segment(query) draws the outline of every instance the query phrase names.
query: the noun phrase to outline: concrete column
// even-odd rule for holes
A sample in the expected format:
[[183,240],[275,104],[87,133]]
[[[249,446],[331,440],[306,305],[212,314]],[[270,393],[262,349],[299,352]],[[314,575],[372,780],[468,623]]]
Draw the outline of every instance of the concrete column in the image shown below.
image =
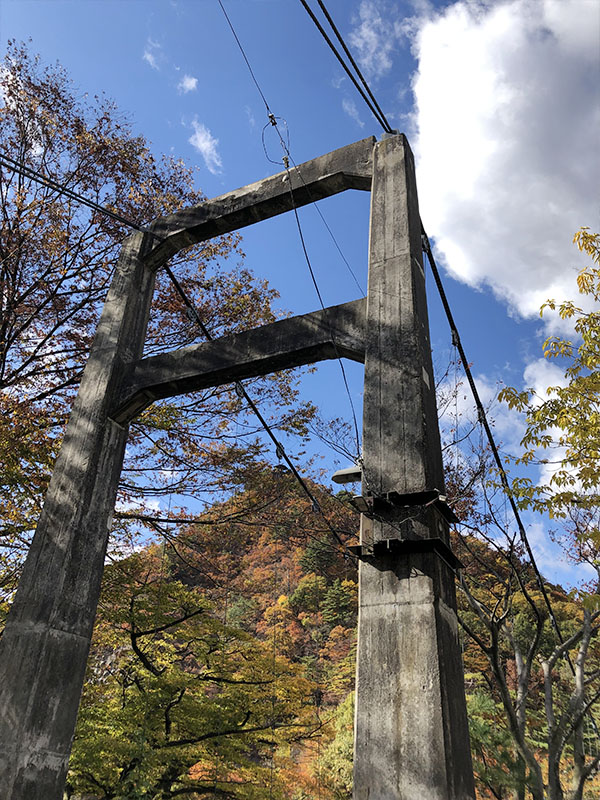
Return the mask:
[[444,487],[429,336],[419,216],[413,157],[404,135],[387,138],[375,145],[372,189],[363,430],[363,496],[373,495],[373,514],[362,519],[361,537],[363,556],[359,570],[359,623],[355,721],[354,800],[474,800],[474,790],[455,602],[454,575],[448,564],[448,523],[434,506],[393,506],[380,500],[390,491],[404,495]]
[[0,793],[4,800],[61,800],[98,599],[109,528],[128,432],[107,417],[128,365],[141,357],[155,275],[145,266],[142,258],[145,236],[135,233],[125,242],[63,442],[19,587],[0,645]]

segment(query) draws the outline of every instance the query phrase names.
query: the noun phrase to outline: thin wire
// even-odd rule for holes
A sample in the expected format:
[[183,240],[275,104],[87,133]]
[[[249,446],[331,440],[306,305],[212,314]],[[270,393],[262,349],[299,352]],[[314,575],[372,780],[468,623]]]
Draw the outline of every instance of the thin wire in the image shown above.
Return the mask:
[[352,55],[326,7],[322,0],[317,0],[325,16],[348,58],[356,73],[361,81],[371,100],[378,111],[382,119],[388,127],[390,133],[392,129],[368,84]]
[[247,66],[254,83],[264,103],[268,113],[271,113],[268,103],[255,75],[249,60],[238,36],[223,4],[221,0],[217,0],[230,28],[233,35]]
[[[277,122],[277,118],[273,113],[259,84],[242,44],[228,15],[221,0],[218,1],[242,55],[265,106],[270,124],[274,127],[277,133],[284,153],[283,164],[288,176],[290,196],[303,251],[314,287],[323,311],[327,313],[311,262],[307,250],[297,209],[294,198],[290,177],[289,162],[292,161],[294,167],[298,173],[303,183],[305,183],[298,166],[293,161],[288,145],[282,135]],[[341,371],[353,418],[355,432],[357,452],[357,459],[360,459],[360,438],[356,413],[346,374],[331,326],[329,325],[331,339]],[[263,145],[267,159],[272,162],[267,153],[264,143],[264,128],[263,131]],[[359,285],[354,273],[350,270],[355,282]],[[289,131],[286,124],[286,129],[289,143]],[[340,250],[339,245],[335,241],[336,247]]]
[[[265,156],[270,163],[276,164],[282,166],[287,169],[285,161],[280,161],[272,159],[268,152],[265,140],[265,131],[271,126],[275,127],[283,150],[286,157],[292,164],[300,179],[306,191],[311,203],[317,212],[332,241],[355,283],[362,296],[366,295],[366,288],[362,286],[342,250],[331,228],[327,222],[317,202],[312,199],[310,188],[306,182],[299,167],[294,160],[290,151],[289,131],[287,122],[283,117],[277,116],[271,114],[268,121],[263,128],[262,133],[262,143]],[[281,120],[285,124],[287,142],[284,141],[278,126],[277,120]]]
[[141,232],[150,233],[147,229],[140,225],[74,191],[66,186],[60,184],[52,179],[29,167],[21,161],[13,159],[0,151],[0,166],[4,166],[14,172],[18,172],[36,182],[58,192],[59,196],[64,195],[89,208],[111,218],[120,223]]
[[344,60],[308,4],[305,0],[300,1],[315,25],[345,71],[369,108],[371,112],[386,133],[392,133],[393,130],[384,118],[382,118],[377,110],[373,105],[346,64]]
[[[272,112],[258,81],[242,44],[236,32],[232,22],[225,9],[222,0],[217,0],[220,6],[231,30],[238,47],[247,66],[253,81],[261,97],[266,109],[270,124],[275,127],[279,136],[282,146],[287,152],[287,154],[301,178],[304,185],[306,185],[298,167],[294,162],[289,151],[289,131],[287,131],[287,124],[285,122],[288,139],[288,145],[286,145],[276,123],[276,119],[284,119],[275,116]],[[364,294],[365,290],[360,284],[349,263],[343,253],[330,227],[327,223],[316,201],[311,201],[315,207],[336,247],[348,269],[359,290]],[[283,163],[272,161],[268,155],[264,140],[264,127],[263,130],[263,146],[266,158],[273,163]]]
[[[362,295],[366,295],[367,291],[365,287],[360,283],[350,264],[346,258],[339,244],[321,211],[319,206],[316,201],[311,201],[314,207],[319,215],[333,242],[340,256],[345,264],[357,287]],[[292,159],[291,160],[293,165],[300,176],[304,185],[308,188],[305,183],[301,172]]]
[[301,225],[297,208],[294,201],[290,180],[290,195],[292,200],[295,219],[303,251],[313,285],[322,309],[325,312],[329,327],[331,338],[340,368],[345,388],[349,401],[352,413],[357,452],[357,459],[360,458],[360,437],[358,426],[356,411],[350,390],[345,368],[336,343],[334,334],[329,321],[329,316],[322,297],[308,253]]

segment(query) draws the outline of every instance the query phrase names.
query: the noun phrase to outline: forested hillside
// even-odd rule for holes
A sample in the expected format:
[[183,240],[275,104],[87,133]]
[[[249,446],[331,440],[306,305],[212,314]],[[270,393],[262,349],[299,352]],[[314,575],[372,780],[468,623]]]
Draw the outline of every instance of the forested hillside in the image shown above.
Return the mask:
[[[282,469],[265,467],[254,485],[173,536],[165,528],[163,541],[114,564],[108,569],[76,737],[69,784],[72,791],[93,793],[101,798],[165,798],[183,796],[349,800],[351,796],[353,694],[357,601],[357,564],[332,538]],[[465,677],[479,798],[518,798],[532,782],[530,765],[520,757],[520,748],[544,769],[549,755],[548,698],[544,691],[544,673],[553,674],[554,716],[568,726],[574,685],[564,658],[553,664],[555,644],[548,616],[543,614],[534,575],[518,554],[498,547],[479,535],[454,536],[454,545],[463,562],[459,602],[461,618],[469,634],[464,635]],[[552,585],[553,604],[566,636],[571,638],[571,653],[593,675],[600,659],[597,643],[582,645],[584,603]],[[344,491],[336,497],[323,487],[312,486],[328,515],[349,542],[359,520]],[[568,740],[558,766],[565,787],[573,781],[574,748]],[[584,749],[595,748],[595,735],[589,724],[584,729]],[[523,717],[523,738],[513,723]],[[590,783],[585,798],[596,796]]]

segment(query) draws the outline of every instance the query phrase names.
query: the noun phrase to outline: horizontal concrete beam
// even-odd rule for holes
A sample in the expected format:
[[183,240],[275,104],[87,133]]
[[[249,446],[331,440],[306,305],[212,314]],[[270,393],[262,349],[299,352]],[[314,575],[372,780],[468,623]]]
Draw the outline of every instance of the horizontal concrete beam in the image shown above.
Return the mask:
[[370,137],[301,164],[299,166],[207,201],[198,206],[181,210],[171,215],[160,218],[150,225],[150,230],[158,237],[145,259],[147,266],[157,269],[180,250],[219,235],[233,231],[323,198],[349,189],[370,190],[372,177],[372,156],[375,138]]
[[247,331],[140,360],[132,371],[131,378],[126,382],[110,417],[121,425],[127,423],[155,400],[262,375],[281,370],[335,358],[339,356],[364,363],[365,336],[366,297],[358,300],[319,311],[285,319]]

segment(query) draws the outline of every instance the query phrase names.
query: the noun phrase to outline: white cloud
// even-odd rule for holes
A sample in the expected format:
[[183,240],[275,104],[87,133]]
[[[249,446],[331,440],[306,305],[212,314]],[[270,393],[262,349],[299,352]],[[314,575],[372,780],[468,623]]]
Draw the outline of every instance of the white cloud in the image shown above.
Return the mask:
[[147,40],[142,59],[148,63],[153,69],[158,70],[160,69],[159,65],[159,61],[161,53],[161,48],[160,44],[149,37]]
[[362,128],[365,123],[361,119],[356,105],[354,101],[345,97],[342,101],[342,107],[345,113],[352,119]]
[[544,358],[540,358],[528,364],[524,372],[524,385],[529,388],[532,388],[541,402],[549,397],[548,390],[550,387],[563,386],[567,386],[567,380],[562,369],[554,362]]
[[[564,370],[548,359],[541,358],[528,364],[523,375],[523,384],[526,388],[534,390],[535,394],[532,400],[533,405],[538,405],[555,396],[555,392],[548,391],[553,388],[566,386],[568,381],[564,374]],[[544,449],[539,447],[536,454],[540,461],[539,472],[537,482],[538,486],[549,486],[556,473],[561,467],[561,463],[566,454],[566,448],[557,446]],[[556,442],[563,432],[556,428],[549,428],[547,432]],[[578,483],[571,487],[575,490],[580,488]]]
[[192,127],[194,132],[188,141],[202,156],[208,170],[213,174],[217,174],[221,172],[222,164],[221,158],[218,152],[218,148],[219,140],[213,137],[208,128],[195,117],[192,121]]
[[177,88],[180,93],[188,93],[197,89],[198,79],[195,77],[185,74],[178,84]]
[[420,21],[412,49],[419,62],[413,85],[416,104],[414,120],[421,212],[428,231],[436,240],[438,252],[452,275],[472,286],[489,285],[518,315],[535,316],[546,298],[576,297],[575,269],[587,263],[571,243],[574,232],[582,225],[596,226],[600,177],[598,131],[600,124],[600,101],[597,36],[600,5],[592,0],[510,0],[490,3],[479,0],[462,0]]

